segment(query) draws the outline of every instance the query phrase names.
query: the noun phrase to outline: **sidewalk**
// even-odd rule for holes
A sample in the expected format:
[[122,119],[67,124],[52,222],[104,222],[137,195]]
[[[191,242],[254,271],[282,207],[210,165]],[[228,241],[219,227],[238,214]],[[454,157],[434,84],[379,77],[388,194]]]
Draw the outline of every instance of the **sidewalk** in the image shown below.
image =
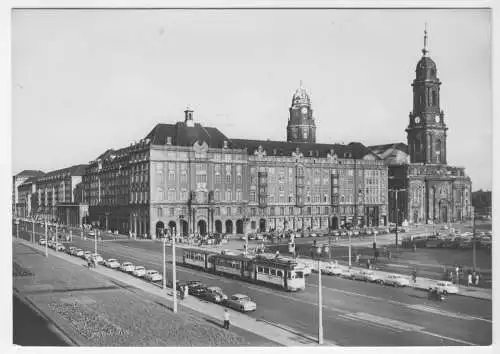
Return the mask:
[[[179,302],[177,315],[171,312],[172,296],[172,289],[163,290],[158,286],[121,272],[100,266],[92,270],[85,269],[83,260],[61,253],[50,252],[48,260],[40,254],[28,255],[27,249],[38,251],[39,247],[24,241],[14,242],[14,260],[24,267],[30,267],[36,275],[35,277],[14,278],[14,287],[23,295],[30,298],[44,313],[50,313],[52,318],[56,320],[62,316],[65,320],[62,329],[71,328],[72,333],[66,334],[73,338],[78,338],[81,345],[176,346],[236,346],[275,345],[292,346],[317,345],[314,338],[305,337],[240,313],[230,310],[232,330],[229,332],[221,330],[220,323],[223,316],[224,307],[199,300],[191,296]],[[82,320],[91,325],[104,327],[109,334],[102,338],[97,333],[101,330],[82,336],[78,330]],[[67,317],[74,311],[75,305],[78,309],[77,320]],[[149,333],[136,333],[138,328],[147,328]],[[177,338],[180,343],[169,343],[170,338]],[[167,328],[173,323],[178,325],[172,329]],[[145,316],[137,316],[143,312]],[[330,342],[326,345],[335,345]]]

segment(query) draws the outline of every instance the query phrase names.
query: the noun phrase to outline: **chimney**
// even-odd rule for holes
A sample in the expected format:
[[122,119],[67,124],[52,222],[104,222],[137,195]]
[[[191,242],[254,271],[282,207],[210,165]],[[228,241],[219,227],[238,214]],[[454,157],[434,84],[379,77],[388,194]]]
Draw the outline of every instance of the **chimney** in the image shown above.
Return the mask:
[[185,114],[185,124],[189,127],[194,127],[193,114],[193,110],[188,106],[184,112]]

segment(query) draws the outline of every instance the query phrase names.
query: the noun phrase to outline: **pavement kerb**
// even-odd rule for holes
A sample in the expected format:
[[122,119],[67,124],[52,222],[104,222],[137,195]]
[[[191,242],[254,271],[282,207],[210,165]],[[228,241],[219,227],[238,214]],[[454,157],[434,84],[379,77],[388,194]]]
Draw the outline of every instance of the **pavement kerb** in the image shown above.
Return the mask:
[[[284,330],[280,328],[238,312],[229,309],[231,320],[231,325],[245,330],[285,346],[318,346],[313,338]],[[106,277],[116,280],[167,300],[173,302],[173,295],[172,288],[167,287],[166,291],[159,286],[145,281],[127,274],[100,266],[89,270]],[[224,307],[200,300],[191,295],[183,300],[178,300],[178,309],[182,309],[183,306],[207,316],[211,317],[217,321],[222,321]],[[85,265],[83,260],[68,255],[62,252],[56,252],[50,249],[49,258],[54,256],[80,266]],[[40,247],[24,240],[19,239],[15,241],[24,244],[40,252]],[[325,345],[332,346],[337,345],[332,341],[324,341]]]

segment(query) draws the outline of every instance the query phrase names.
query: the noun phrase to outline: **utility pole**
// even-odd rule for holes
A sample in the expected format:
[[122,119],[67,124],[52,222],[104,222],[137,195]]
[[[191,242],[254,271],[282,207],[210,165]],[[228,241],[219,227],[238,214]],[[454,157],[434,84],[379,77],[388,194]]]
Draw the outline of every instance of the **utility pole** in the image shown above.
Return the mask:
[[98,230],[96,229],[94,234],[95,244],[95,252],[97,255],[97,242]]
[[35,229],[35,221],[33,218],[32,225],[32,243],[34,243],[35,235],[34,237]]
[[349,269],[350,269],[352,264],[351,263],[351,232],[349,231],[347,231],[349,239],[348,255],[349,261],[348,259],[349,263]]
[[[173,286],[172,284],[173,292],[173,312],[177,314],[177,291],[176,282],[177,284],[176,277],[176,262],[175,245],[175,241],[176,235],[172,235],[172,268],[173,276],[172,274]],[[180,223],[179,221],[179,225],[184,218],[184,215],[180,215],[179,217]],[[179,228],[182,230],[182,227]]]
[[48,257],[48,225],[46,221],[45,226],[45,257]]
[[55,243],[56,241],[55,249],[57,253],[58,250],[58,235],[57,230],[58,226],[56,222],[55,227]]
[[322,279],[320,265],[320,261],[318,257],[318,259],[318,289],[318,303],[319,309],[318,307],[319,312],[318,321],[318,344],[321,345],[323,344],[323,333],[322,312]]
[[475,211],[473,214],[473,229],[472,227],[473,235],[473,269],[476,270],[476,241],[475,236],[476,238],[475,223]]
[[162,251],[163,255],[163,278],[162,287],[164,291],[166,287],[166,249],[165,251],[166,243],[166,239],[165,235],[164,235],[162,243],[163,247]]

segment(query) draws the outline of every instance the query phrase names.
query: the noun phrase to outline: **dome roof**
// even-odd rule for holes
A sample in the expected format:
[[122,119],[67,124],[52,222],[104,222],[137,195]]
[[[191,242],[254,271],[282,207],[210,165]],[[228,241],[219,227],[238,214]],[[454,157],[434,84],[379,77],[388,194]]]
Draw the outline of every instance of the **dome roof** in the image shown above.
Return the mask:
[[417,64],[416,69],[416,75],[417,79],[436,79],[437,69],[436,64],[431,58],[427,56],[423,56],[419,61]]
[[293,96],[292,101],[292,106],[301,105],[309,105],[311,104],[309,95],[306,90],[302,86],[302,81],[300,85],[300,86],[296,91]]

